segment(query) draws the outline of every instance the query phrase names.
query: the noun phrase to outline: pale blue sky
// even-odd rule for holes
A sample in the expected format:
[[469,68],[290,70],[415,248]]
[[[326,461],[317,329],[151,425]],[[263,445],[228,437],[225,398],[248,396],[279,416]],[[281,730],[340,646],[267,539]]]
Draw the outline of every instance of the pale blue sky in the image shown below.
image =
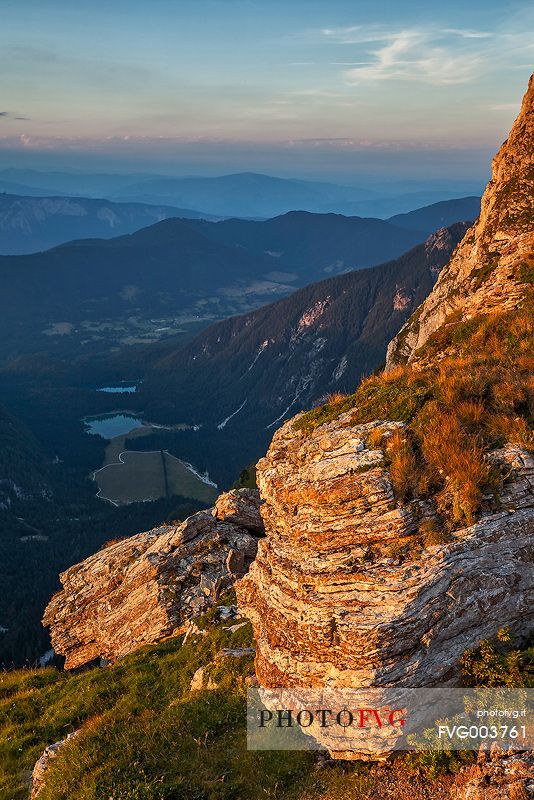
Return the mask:
[[360,175],[377,175],[485,179],[489,158],[507,132],[515,116],[530,73],[534,48],[534,10],[531,2],[446,2],[438,8],[420,0],[393,1],[343,0],[106,0],[0,0],[0,166],[91,168],[214,174],[249,169],[276,174],[326,178],[354,183]]

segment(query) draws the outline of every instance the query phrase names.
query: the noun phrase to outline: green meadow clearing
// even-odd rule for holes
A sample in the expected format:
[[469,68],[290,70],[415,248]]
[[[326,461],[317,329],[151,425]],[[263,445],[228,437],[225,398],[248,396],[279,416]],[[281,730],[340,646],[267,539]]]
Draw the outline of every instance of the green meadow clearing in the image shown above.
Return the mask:
[[117,454],[117,461],[108,464],[93,474],[99,489],[99,497],[106,499],[118,505],[140,501],[149,501],[174,495],[190,498],[208,504],[214,501],[218,493],[215,487],[206,483],[200,478],[183,462],[164,450],[147,452],[137,451],[124,451]]

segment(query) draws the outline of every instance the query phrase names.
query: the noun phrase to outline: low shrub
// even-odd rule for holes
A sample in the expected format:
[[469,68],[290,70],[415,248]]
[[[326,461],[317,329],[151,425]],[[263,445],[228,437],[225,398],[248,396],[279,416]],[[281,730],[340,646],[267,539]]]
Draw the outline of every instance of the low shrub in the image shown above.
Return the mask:
[[522,649],[517,647],[508,629],[502,628],[493,640],[484,640],[475,648],[464,653],[461,663],[464,685],[471,686],[496,687],[504,686],[512,688],[521,687],[534,687],[534,638],[530,639]]

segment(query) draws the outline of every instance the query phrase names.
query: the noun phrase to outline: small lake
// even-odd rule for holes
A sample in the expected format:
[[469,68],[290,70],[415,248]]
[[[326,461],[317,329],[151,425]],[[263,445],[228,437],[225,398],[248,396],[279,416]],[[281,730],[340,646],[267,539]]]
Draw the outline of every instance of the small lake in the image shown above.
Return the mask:
[[121,413],[117,414],[87,418],[84,420],[86,432],[93,435],[99,435],[108,440],[120,435],[124,435],[135,429],[144,426],[140,418],[135,416]]
[[99,392],[117,394],[135,393],[137,390],[137,384],[128,385],[108,386],[96,389]]

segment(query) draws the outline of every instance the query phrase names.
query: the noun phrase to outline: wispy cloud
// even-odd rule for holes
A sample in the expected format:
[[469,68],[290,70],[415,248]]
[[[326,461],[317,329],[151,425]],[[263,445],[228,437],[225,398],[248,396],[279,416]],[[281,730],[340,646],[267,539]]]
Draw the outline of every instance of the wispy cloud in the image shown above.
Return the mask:
[[[346,44],[358,44],[374,42],[395,38],[397,34],[395,31],[386,29],[376,24],[331,28],[323,28],[320,33],[331,40]],[[463,39],[490,39],[496,35],[492,32],[461,28],[426,28],[411,28],[412,32],[429,39],[443,36],[450,37],[454,36]]]
[[493,37],[494,34],[489,32],[471,30],[467,29],[447,28],[443,30],[443,34],[449,34],[456,35],[466,39],[484,39]]
[[371,60],[367,65],[357,66],[346,71],[345,76],[349,83],[359,83],[363,81],[386,80],[392,79],[430,83],[439,85],[462,84],[474,80],[478,74],[482,65],[482,59],[479,53],[458,53],[449,48],[431,44],[423,34],[409,30],[400,32],[383,46],[371,51]]
[[[343,72],[345,80],[352,85],[375,81],[399,80],[440,85],[466,84],[477,80],[499,54],[499,50],[503,45],[502,36],[490,32],[465,28],[415,27],[400,29],[388,29],[373,25],[338,28],[325,28],[320,32],[323,40],[342,45],[353,45],[356,57],[350,69]],[[527,47],[521,33],[513,34],[515,50]]]
[[368,25],[364,26],[352,26],[332,28],[325,28],[321,30],[321,35],[334,42],[345,44],[359,44],[377,42],[386,39],[394,34],[390,33],[376,25]]
[[520,103],[504,103],[500,104],[496,104],[489,107],[491,111],[501,112],[518,111],[520,106]]

